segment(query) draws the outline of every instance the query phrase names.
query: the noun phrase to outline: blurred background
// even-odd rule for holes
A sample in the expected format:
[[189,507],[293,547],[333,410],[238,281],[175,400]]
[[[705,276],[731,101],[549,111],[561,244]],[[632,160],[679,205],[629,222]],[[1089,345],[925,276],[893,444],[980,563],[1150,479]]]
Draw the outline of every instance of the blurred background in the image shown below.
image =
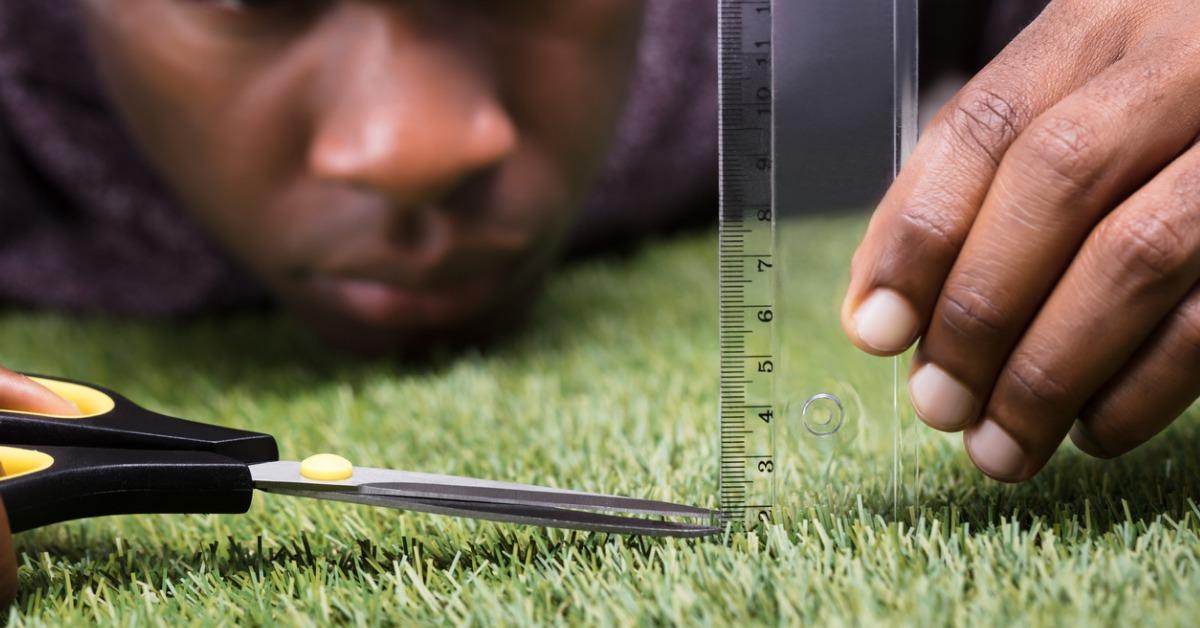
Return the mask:
[[[878,61],[890,57],[892,44],[892,0],[861,0],[854,2],[822,1],[801,6],[777,5],[775,13],[788,37],[777,43],[777,76],[783,84],[777,86],[779,167],[785,169],[779,180],[787,182],[788,190],[803,190],[789,210],[801,213],[864,209],[880,199],[891,177],[892,68]],[[1046,0],[920,0],[920,127],[924,126],[967,80],[991,59],[1044,8]],[[820,154],[822,159],[802,159],[804,155]]]

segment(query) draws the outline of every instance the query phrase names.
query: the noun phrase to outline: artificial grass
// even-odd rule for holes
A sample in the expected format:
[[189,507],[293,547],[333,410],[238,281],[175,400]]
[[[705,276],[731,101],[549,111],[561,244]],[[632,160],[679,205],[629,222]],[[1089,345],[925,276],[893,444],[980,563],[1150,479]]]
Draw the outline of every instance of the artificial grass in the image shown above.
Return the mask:
[[[851,373],[866,400],[865,422],[832,452],[794,448],[779,485],[779,524],[749,536],[691,541],[615,537],[511,526],[260,494],[247,515],[118,517],[59,525],[19,535],[21,594],[8,618],[12,625],[224,623],[420,623],[521,624],[547,622],[626,624],[836,623],[988,625],[1138,622],[1191,624],[1200,610],[1200,519],[1197,451],[1200,435],[1193,415],[1138,452],[1113,463],[1090,461],[1067,446],[1035,481],[1016,487],[988,482],[969,466],[956,439],[908,427],[901,509],[893,511],[890,481],[890,399],[878,399],[891,365],[852,355],[819,312],[835,298],[860,223],[845,219],[814,219],[804,223],[811,284],[791,313],[802,331],[787,338],[796,373]],[[716,505],[716,431],[715,238],[710,234],[652,245],[630,258],[592,261],[561,272],[537,307],[529,330],[484,353],[448,356],[426,366],[357,361],[332,355],[284,319],[268,314],[180,324],[145,324],[14,313],[0,317],[0,363],[23,370],[64,375],[111,386],[149,407],[190,418],[272,432],[288,459],[331,450],[362,464],[455,473]]]

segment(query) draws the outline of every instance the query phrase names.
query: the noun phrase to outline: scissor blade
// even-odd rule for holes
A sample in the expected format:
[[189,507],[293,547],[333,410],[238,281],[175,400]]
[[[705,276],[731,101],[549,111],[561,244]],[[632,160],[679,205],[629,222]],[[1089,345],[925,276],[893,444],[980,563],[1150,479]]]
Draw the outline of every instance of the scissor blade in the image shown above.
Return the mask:
[[711,518],[720,516],[716,511],[678,504],[523,484],[457,476],[364,467],[356,467],[350,479],[333,482],[311,480],[301,476],[298,462],[280,461],[251,466],[255,485],[264,490],[288,489],[318,491],[342,491],[355,486],[361,492],[397,497],[428,498],[564,508],[576,508],[674,517]]
[[702,508],[659,501],[607,495],[551,491],[537,491],[445,484],[398,482],[392,483],[367,484],[360,487],[360,492],[404,498],[421,498],[553,508],[564,508],[607,511],[670,517],[715,518],[719,513]]
[[268,492],[294,496],[356,503],[412,511],[522,524],[597,532],[690,538],[717,534],[723,529],[718,526],[689,524],[666,521],[638,519],[549,507],[428,498],[408,498],[366,493],[334,491],[314,491],[279,488],[271,488]]

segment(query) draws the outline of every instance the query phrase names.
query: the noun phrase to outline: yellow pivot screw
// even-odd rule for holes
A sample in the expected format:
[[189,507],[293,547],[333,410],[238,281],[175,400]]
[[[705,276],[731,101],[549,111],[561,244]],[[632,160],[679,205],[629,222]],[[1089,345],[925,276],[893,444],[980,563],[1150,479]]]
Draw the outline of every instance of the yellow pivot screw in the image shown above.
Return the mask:
[[353,465],[349,460],[337,455],[324,453],[312,456],[301,462],[300,473],[304,478],[320,481],[337,481],[349,479],[353,474]]

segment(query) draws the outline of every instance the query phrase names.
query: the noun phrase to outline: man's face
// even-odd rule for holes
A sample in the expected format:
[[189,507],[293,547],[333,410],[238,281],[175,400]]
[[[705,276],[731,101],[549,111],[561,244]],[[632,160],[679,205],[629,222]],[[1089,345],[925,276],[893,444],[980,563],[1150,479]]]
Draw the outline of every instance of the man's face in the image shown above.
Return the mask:
[[184,203],[240,262],[326,336],[346,346],[379,350],[424,341],[435,335],[482,332],[510,315],[535,288],[599,170],[625,96],[643,10],[637,0],[85,0],[93,44],[112,97],[145,153]]

